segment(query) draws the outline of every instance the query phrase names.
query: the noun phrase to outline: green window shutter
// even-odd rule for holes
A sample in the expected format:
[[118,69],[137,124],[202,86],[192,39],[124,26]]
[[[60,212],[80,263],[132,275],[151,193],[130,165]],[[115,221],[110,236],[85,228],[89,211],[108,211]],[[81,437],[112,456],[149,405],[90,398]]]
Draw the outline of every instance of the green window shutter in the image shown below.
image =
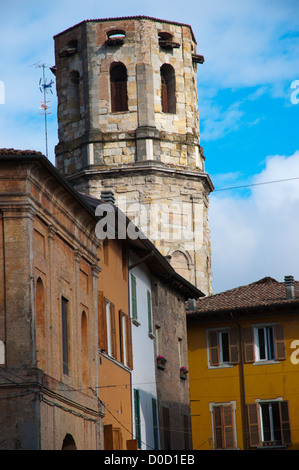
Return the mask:
[[134,402],[135,422],[135,432],[138,445],[138,448],[141,449],[141,431],[140,412],[140,395],[139,390],[135,389],[134,389]]
[[152,406],[153,420],[153,424],[154,442],[154,449],[157,450],[159,449],[158,438],[158,429],[157,410],[157,403],[156,399],[152,398]]
[[131,276],[131,291],[132,309],[132,317],[133,319],[137,319],[137,296],[136,283],[136,279],[134,275],[132,273]]
[[151,299],[151,295],[150,291],[147,291],[147,295],[148,311],[148,333],[152,333],[152,314]]

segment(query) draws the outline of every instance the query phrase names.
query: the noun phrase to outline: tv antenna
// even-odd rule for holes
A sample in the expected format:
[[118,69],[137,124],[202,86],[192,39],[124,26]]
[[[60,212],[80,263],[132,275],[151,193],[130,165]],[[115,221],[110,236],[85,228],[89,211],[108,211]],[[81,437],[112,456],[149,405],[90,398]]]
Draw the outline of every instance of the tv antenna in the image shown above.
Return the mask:
[[45,133],[46,155],[47,159],[48,157],[48,145],[47,124],[47,116],[51,113],[47,110],[51,107],[47,104],[51,102],[46,99],[48,93],[49,93],[53,94],[52,87],[52,86],[54,82],[53,80],[47,81],[47,79],[45,75],[45,70],[47,66],[44,64],[40,64],[42,65],[37,65],[37,67],[42,68],[42,76],[39,81],[39,88],[41,92],[43,95],[43,100],[41,103],[41,108],[43,112],[40,114],[44,115],[45,119]]

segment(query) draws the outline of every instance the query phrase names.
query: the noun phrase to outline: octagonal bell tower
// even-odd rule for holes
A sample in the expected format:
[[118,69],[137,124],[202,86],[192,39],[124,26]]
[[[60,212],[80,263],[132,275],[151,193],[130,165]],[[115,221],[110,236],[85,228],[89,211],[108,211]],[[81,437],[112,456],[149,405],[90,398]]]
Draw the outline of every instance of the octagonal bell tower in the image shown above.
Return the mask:
[[100,198],[103,191],[113,191],[116,204],[134,221],[165,256],[169,256],[170,262],[178,272],[207,294],[211,293],[212,287],[210,239],[208,217],[209,194],[214,188],[204,168],[204,156],[200,143],[197,86],[197,66],[205,60],[197,54],[195,37],[189,25],[146,17],[126,17],[84,21],[55,36],[55,61],[58,108],[59,142],[56,148],[56,166],[78,191]]

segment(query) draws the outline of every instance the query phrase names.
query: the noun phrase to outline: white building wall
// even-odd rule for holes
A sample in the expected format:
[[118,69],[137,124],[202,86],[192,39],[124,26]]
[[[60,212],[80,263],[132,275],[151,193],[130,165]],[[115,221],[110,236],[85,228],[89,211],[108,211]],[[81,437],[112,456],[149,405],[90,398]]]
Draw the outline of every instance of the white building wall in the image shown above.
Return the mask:
[[[157,400],[157,394],[155,370],[155,353],[153,336],[149,335],[148,320],[148,308],[147,291],[151,292],[151,280],[149,271],[143,263],[129,271],[130,313],[132,320],[133,369],[132,374],[132,399],[133,421],[133,433],[136,438],[134,399],[134,389],[139,390],[140,400],[141,445],[141,450],[150,450],[155,449],[153,421],[153,410],[152,399]],[[137,303],[137,322],[133,318],[132,309],[131,286],[131,274],[135,275],[136,281]],[[138,261],[137,256],[131,255],[129,265],[132,265]],[[157,428],[158,439],[159,444],[159,431]]]

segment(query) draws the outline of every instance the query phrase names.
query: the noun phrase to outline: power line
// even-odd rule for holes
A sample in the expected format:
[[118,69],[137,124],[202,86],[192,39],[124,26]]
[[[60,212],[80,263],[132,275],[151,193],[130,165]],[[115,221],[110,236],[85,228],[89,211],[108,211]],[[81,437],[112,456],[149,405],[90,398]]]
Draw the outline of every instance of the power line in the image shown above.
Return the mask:
[[219,191],[223,191],[230,190],[239,189],[256,186],[284,182],[288,181],[297,180],[299,179],[299,177],[293,177],[295,178],[290,178],[278,180],[269,181],[265,182],[257,183],[252,183],[250,184],[224,188],[214,189],[214,192]]

